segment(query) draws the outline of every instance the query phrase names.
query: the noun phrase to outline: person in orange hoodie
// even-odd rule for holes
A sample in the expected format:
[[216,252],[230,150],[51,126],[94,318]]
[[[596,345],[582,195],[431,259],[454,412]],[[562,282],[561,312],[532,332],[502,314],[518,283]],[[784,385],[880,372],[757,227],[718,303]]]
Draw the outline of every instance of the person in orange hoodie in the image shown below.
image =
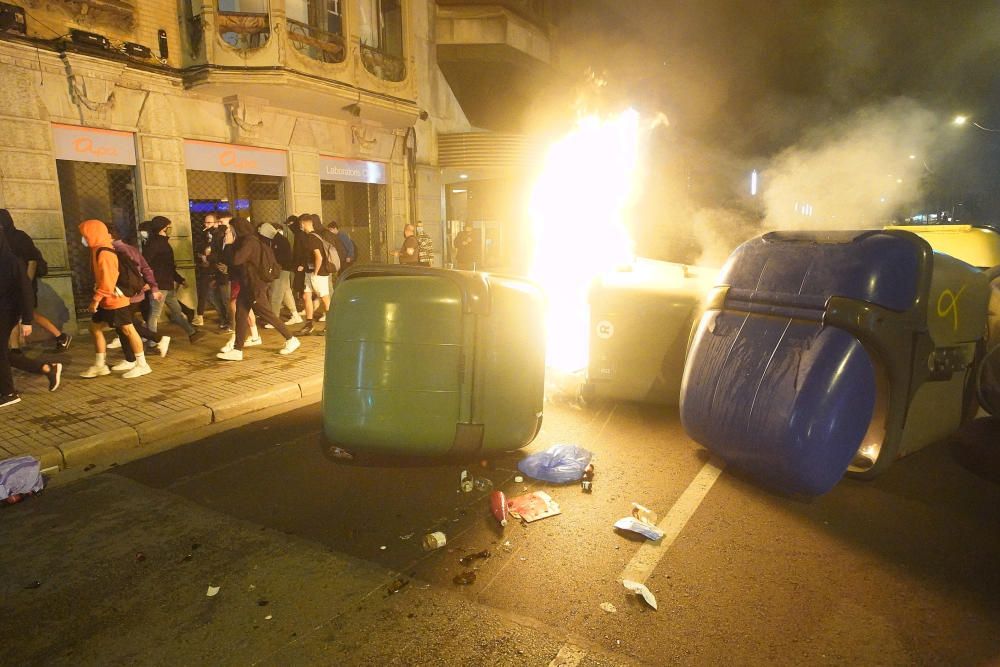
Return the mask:
[[119,268],[119,259],[113,248],[111,235],[105,224],[99,220],[92,219],[80,223],[79,228],[84,246],[90,249],[92,269],[95,281],[94,294],[88,309],[93,315],[90,330],[94,338],[96,357],[94,364],[80,375],[85,379],[111,374],[106,362],[106,344],[104,332],[108,327],[114,328],[135,354],[136,362],[134,367],[123,374],[123,378],[133,378],[148,374],[152,371],[146,361],[141,340],[132,323],[130,299],[118,288]]

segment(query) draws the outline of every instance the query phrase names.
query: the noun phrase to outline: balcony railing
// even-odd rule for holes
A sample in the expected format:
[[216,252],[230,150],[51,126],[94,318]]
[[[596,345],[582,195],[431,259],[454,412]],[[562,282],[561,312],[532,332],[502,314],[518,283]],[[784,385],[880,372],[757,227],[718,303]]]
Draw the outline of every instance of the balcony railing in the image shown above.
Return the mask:
[[268,13],[233,12],[219,11],[216,15],[216,23],[218,31],[223,40],[232,46],[239,49],[251,49],[263,47],[270,37],[270,26]]
[[367,71],[385,81],[398,82],[403,81],[406,76],[405,60],[401,57],[388,54],[382,50],[365,44],[361,44],[360,52],[362,61]]
[[291,19],[286,19],[289,39],[297,50],[313,59],[328,63],[339,63],[345,61],[346,51],[344,37],[339,34],[328,32],[308,24]]

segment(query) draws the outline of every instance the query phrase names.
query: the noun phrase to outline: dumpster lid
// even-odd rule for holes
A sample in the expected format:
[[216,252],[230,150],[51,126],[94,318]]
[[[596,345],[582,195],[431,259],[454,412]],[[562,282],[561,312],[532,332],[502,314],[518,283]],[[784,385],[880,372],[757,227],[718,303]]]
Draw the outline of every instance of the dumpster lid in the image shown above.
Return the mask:
[[480,315],[488,315],[490,307],[489,290],[489,275],[477,272],[442,269],[420,266],[384,265],[359,265],[350,268],[339,277],[338,284],[352,279],[407,276],[422,276],[446,280],[456,285],[461,293],[464,312]]
[[873,230],[872,231],[772,232],[746,242],[731,255],[718,280],[719,285],[727,285],[736,292],[763,297],[770,303],[780,302],[785,297],[794,302],[805,300],[822,304],[832,295],[871,303],[897,311],[908,311],[915,305],[932,269],[933,253],[928,243],[910,232]]

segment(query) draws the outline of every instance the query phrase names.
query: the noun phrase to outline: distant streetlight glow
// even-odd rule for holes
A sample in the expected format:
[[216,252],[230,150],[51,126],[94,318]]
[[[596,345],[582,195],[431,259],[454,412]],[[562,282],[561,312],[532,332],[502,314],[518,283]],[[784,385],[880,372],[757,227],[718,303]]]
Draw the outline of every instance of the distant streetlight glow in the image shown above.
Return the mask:
[[968,117],[964,115],[956,115],[953,120],[953,124],[959,126],[965,125],[968,121]]
[[750,189],[751,196],[756,196],[758,191],[758,174],[757,170],[753,170],[751,174]]
[[463,180],[464,180],[469,178],[468,174],[466,174],[462,173],[464,174],[459,174],[459,178]]
[[910,160],[914,160],[916,159],[916,155],[912,154],[908,156]]

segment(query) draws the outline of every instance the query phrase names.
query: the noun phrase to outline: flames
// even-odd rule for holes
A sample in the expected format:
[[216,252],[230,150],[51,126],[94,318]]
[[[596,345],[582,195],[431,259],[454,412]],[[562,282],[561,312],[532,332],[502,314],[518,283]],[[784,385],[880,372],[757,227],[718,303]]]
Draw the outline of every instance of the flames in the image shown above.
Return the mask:
[[589,325],[588,288],[595,277],[631,262],[634,257],[633,243],[624,223],[635,194],[639,161],[639,114],[629,110],[612,118],[589,116],[581,119],[574,130],[551,146],[529,200],[529,211],[534,239],[530,277],[542,286],[548,300],[547,323],[547,365],[556,371],[573,373],[588,367]]

